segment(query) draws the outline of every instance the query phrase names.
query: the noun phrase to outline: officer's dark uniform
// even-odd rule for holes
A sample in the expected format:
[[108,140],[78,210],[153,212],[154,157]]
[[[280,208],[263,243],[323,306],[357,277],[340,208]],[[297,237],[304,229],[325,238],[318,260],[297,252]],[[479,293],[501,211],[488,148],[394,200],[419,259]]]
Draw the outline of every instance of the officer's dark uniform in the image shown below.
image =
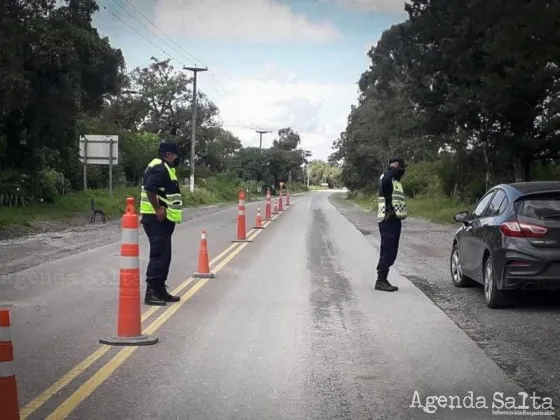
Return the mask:
[[[140,212],[142,216],[142,224],[150,244],[150,252],[149,261],[146,273],[146,280],[147,286],[145,298],[145,303],[149,305],[165,306],[167,302],[176,302],[181,299],[168,293],[165,282],[168,276],[172,253],[172,235],[175,229],[176,223],[180,223],[182,219],[182,204],[179,184],[175,172],[175,168],[178,164],[178,158],[174,161],[166,160],[166,156],[174,155],[179,156],[179,147],[173,142],[161,142],[159,149],[160,157],[151,161],[146,169],[143,179]],[[148,199],[148,192],[157,194],[158,204],[166,209],[166,218],[161,221],[157,218],[154,207]]]
[[404,174],[405,170],[405,165],[403,160],[399,158],[391,160],[389,169],[381,176],[379,184],[379,197],[378,222],[381,239],[380,256],[377,268],[378,277],[376,282],[375,289],[390,292],[397,291],[398,287],[391,285],[388,280],[389,272],[397,257],[402,227],[402,220],[407,217],[407,212],[404,194],[400,180]]

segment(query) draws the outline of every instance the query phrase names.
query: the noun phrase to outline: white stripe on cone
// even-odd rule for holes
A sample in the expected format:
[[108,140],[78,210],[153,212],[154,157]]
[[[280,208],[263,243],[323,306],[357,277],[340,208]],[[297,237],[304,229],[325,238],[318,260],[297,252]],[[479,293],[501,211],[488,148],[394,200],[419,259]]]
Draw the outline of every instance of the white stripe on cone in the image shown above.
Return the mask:
[[7,378],[15,375],[15,369],[14,362],[10,361],[6,362],[0,362],[0,378]]
[[138,244],[138,231],[137,229],[133,229],[125,228],[126,229],[122,229],[121,236],[121,244]]
[[139,269],[139,258],[135,256],[131,257],[121,256],[121,263],[120,268],[123,269]]
[[11,341],[11,338],[10,327],[0,327],[0,342],[7,342]]

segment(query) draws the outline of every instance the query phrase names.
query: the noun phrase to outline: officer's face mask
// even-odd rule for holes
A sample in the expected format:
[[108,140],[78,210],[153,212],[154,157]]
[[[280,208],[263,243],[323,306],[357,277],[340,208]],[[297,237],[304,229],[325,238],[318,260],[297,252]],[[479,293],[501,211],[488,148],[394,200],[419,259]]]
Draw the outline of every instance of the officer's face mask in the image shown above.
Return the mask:
[[394,178],[398,181],[400,181],[404,175],[406,171],[405,169],[401,168],[396,168],[394,171]]
[[169,165],[175,168],[175,167],[179,166],[180,162],[180,157],[174,154],[168,154],[169,161]]

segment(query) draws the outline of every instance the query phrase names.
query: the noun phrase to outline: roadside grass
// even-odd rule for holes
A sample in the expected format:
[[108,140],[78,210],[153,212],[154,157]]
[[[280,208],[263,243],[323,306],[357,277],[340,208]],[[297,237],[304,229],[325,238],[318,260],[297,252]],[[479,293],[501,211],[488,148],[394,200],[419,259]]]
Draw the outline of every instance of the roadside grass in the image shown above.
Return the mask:
[[[126,206],[126,197],[134,197],[137,209],[138,209],[140,197],[140,187],[117,187],[113,189],[113,198],[110,197],[108,189],[91,190],[76,192],[60,197],[53,203],[43,203],[35,202],[25,207],[0,207],[0,229],[15,227],[32,227],[36,222],[57,221],[62,222],[75,218],[88,218],[91,213],[90,200],[94,199],[96,208],[105,212],[108,220],[114,220],[121,217]],[[191,193],[187,184],[182,187],[183,202],[185,207],[195,207],[204,205],[223,204],[237,202],[239,189],[243,187],[246,191],[246,200],[250,201],[265,196],[259,192],[259,184],[255,182],[241,182],[216,177],[201,180],[200,186]],[[305,186],[293,183],[291,194],[308,190]]]
[[69,194],[59,198],[55,203],[33,203],[25,207],[0,207],[0,228],[10,226],[30,226],[33,222],[44,221],[58,221],[74,217],[76,217],[81,214],[87,214],[91,212],[90,204],[90,200],[94,198],[96,207],[97,208],[104,211],[109,219],[124,211],[127,197],[132,196],[136,198],[138,194],[138,188],[115,188],[113,191],[113,199],[110,198],[108,190],[91,190]]
[[[453,219],[453,215],[458,212],[466,210],[470,210],[472,206],[456,202],[455,200],[448,197],[435,196],[433,197],[424,196],[410,199],[407,200],[408,211],[409,217],[426,219],[438,223],[451,224],[455,223]],[[370,195],[358,194],[348,195],[348,200],[367,210],[376,211],[377,207],[377,197]]]

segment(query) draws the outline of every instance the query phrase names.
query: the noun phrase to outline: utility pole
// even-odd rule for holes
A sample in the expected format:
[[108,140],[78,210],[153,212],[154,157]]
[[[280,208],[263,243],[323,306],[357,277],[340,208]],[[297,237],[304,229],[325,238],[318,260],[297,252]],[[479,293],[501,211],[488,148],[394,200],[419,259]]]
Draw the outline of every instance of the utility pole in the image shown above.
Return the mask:
[[183,69],[191,71],[194,73],[193,86],[192,114],[192,129],[191,142],[190,177],[190,192],[193,193],[194,192],[195,172],[195,158],[196,124],[197,98],[197,76],[198,72],[207,71],[209,68],[190,67],[184,66]]
[[256,130],[256,132],[260,134],[260,143],[259,148],[262,149],[262,135],[268,133],[272,133],[272,131],[264,130]]

